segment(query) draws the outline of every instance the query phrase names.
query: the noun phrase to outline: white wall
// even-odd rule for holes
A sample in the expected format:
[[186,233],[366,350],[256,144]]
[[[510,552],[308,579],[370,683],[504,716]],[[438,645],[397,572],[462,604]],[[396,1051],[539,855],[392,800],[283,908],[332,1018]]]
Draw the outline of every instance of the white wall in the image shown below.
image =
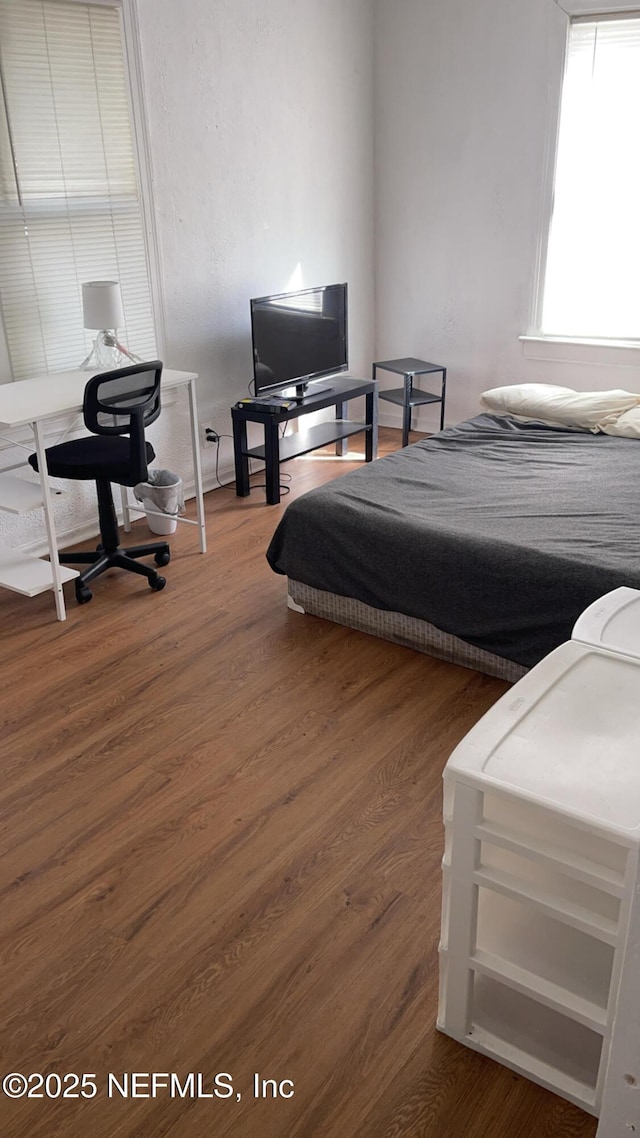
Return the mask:
[[[478,395],[487,387],[512,382],[544,381],[589,389],[616,386],[640,390],[640,370],[571,362],[537,361],[525,358],[518,336],[529,330],[544,185],[546,147],[555,132],[567,19],[554,0],[432,0],[377,0],[375,121],[377,330],[376,357],[380,359],[413,354],[448,366],[447,423],[478,413]],[[438,420],[434,409],[424,409],[419,424],[430,430]],[[383,402],[381,420],[392,423],[397,410]],[[394,386],[392,377],[379,373],[386,386]]]
[[[287,289],[298,266],[301,272],[292,288],[348,280],[351,374],[369,375],[373,349],[373,12],[371,0],[274,0],[259,4],[248,0],[137,0],[144,92],[164,298],[166,337],[165,366],[199,372],[199,419],[222,433],[231,433],[229,406],[245,394],[252,375],[249,314],[249,297]],[[161,465],[187,475],[191,470],[186,399],[168,407],[150,433]],[[95,531],[97,513],[92,487],[72,487],[68,496],[56,503],[56,522],[61,540],[82,528]],[[9,545],[43,544],[40,512],[24,520],[0,514],[0,540]],[[204,484],[214,486],[215,447],[203,447]],[[230,438],[221,440],[220,469],[230,471],[232,450]]]
[[[373,10],[369,0],[273,0],[258,4],[251,0],[138,0],[138,5],[162,271],[166,301],[167,365],[199,372],[200,419],[222,433],[231,431],[229,407],[247,392],[252,373],[248,298],[298,287],[348,280],[351,374],[369,374],[373,340]],[[213,470],[214,450],[210,445],[204,449],[205,478]],[[222,466],[231,464],[231,441],[224,439],[221,452]]]

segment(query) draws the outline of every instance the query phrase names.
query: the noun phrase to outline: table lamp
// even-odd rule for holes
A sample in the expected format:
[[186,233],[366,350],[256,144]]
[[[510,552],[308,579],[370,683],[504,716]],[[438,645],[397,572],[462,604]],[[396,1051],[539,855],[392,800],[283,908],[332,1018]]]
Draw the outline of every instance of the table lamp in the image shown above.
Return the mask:
[[83,319],[85,329],[98,330],[91,352],[80,366],[87,370],[99,370],[116,368],[128,362],[141,362],[141,358],[133,354],[118,341],[116,330],[124,325],[124,316],[120,286],[116,281],[90,281],[82,284]]

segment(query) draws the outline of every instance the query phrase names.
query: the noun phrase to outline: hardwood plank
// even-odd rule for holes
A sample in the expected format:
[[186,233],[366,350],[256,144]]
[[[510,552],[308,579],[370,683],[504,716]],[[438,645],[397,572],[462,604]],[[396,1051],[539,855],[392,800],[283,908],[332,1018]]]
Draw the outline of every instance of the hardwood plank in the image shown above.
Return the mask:
[[[0,1045],[2,1072],[95,1072],[100,1090],[96,1100],[12,1100],[0,1096],[2,1138],[194,1138],[213,1133],[224,1138],[431,1136],[435,1138],[593,1138],[596,1123],[584,1113],[436,1032],[437,952],[440,919],[441,773],[451,749],[508,686],[488,677],[287,609],[285,579],[271,573],[263,553],[290,498],[353,467],[355,457],[336,458],[329,448],[285,465],[291,491],[278,507],[264,507],[264,489],[241,501],[228,487],[206,495],[210,554],[199,555],[195,530],[178,527],[165,591],[154,595],[137,578],[112,572],[95,584],[91,606],[75,606],[70,589],[67,624],[55,622],[50,595],[31,600],[0,592],[3,637],[0,643],[2,749],[0,789]],[[230,1072],[241,1098],[106,1097],[107,1073],[202,1072],[208,1092],[215,1072]],[[254,1073],[296,1083],[293,1098],[253,1099]],[[382,451],[398,446],[400,431],[381,431]],[[146,523],[138,521],[133,534],[147,536]]]

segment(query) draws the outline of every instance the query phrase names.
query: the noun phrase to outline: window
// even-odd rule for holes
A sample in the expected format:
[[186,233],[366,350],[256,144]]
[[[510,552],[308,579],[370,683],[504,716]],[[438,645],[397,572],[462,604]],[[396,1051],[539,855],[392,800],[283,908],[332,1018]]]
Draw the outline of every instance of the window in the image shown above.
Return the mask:
[[577,18],[570,23],[557,152],[553,209],[547,252],[541,319],[542,335],[597,339],[640,340],[640,148],[636,140],[640,115],[640,15]]
[[141,357],[154,358],[156,350],[148,261],[138,180],[119,8],[98,3],[76,3],[69,0],[0,0],[0,306],[13,379],[80,366],[95,333],[84,332],[82,314],[81,283],[88,280],[111,279],[120,281],[126,321],[121,338]]

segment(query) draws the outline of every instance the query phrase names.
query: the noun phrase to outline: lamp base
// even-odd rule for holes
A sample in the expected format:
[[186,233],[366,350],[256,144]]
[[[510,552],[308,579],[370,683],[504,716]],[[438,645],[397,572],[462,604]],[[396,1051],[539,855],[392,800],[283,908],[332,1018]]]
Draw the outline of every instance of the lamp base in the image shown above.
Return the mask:
[[140,357],[132,353],[118,342],[116,330],[101,330],[97,335],[93,343],[92,350],[79,367],[84,370],[112,370],[130,363],[138,363],[143,362]]

